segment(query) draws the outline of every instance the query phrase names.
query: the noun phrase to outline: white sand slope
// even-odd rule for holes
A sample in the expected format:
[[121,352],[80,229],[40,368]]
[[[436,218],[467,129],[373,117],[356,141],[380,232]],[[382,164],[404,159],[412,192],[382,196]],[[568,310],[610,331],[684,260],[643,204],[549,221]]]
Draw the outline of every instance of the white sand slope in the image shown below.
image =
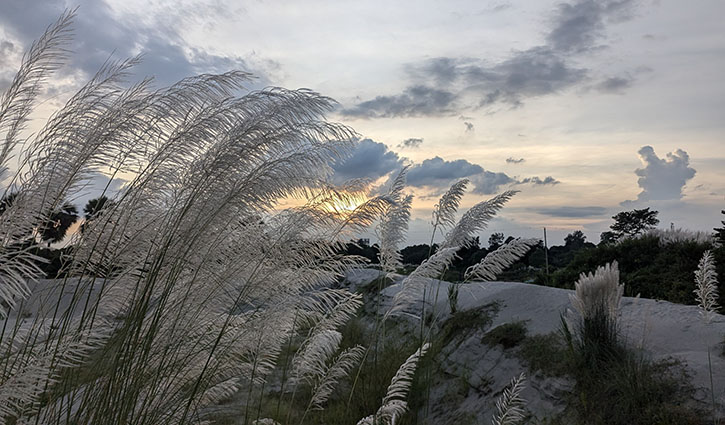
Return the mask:
[[[725,403],[725,359],[722,355],[722,343],[725,336],[725,316],[717,314],[710,324],[704,323],[697,307],[676,304],[663,301],[625,297],[622,301],[620,316],[620,325],[624,336],[633,347],[641,347],[655,359],[672,357],[683,361],[691,375],[691,381],[697,390],[695,397],[705,402],[710,399],[710,377],[708,363],[708,346],[711,352],[712,370],[716,397],[723,407]],[[529,335],[555,332],[560,329],[561,314],[571,307],[569,296],[575,291],[521,283],[503,282],[471,283],[460,287],[458,309],[466,310],[497,302],[500,308],[491,327],[515,321],[526,321]],[[438,289],[438,300],[434,311],[444,320],[449,314],[447,296],[448,283],[434,280],[426,292],[427,305],[426,310],[430,312]],[[503,387],[510,379],[525,368],[516,369],[517,361],[513,358],[496,366],[488,365],[494,380]],[[472,345],[481,345],[480,337],[468,340],[458,347],[457,360],[474,364],[483,360],[472,355],[474,350],[481,350]],[[378,271],[366,269],[351,272],[347,280],[356,288],[376,278]],[[400,289],[403,276],[392,275],[396,283],[383,290],[388,303]],[[531,385],[566,387],[564,383],[539,381]],[[540,405],[534,405],[532,410],[542,412],[552,403],[540,400]],[[493,353],[488,349],[480,355],[489,356],[503,356],[502,352]],[[523,396],[540,398],[537,394],[529,390]],[[421,311],[421,295],[413,311]],[[469,354],[465,352],[462,347],[468,347]],[[466,373],[475,372],[475,366]],[[465,398],[466,403],[472,401]]]

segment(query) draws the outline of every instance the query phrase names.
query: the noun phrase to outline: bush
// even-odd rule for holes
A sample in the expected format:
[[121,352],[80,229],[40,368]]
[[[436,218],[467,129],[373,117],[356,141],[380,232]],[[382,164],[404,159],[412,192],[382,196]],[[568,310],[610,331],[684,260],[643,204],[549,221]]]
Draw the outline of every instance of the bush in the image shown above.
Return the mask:
[[619,338],[617,322],[617,310],[623,292],[616,263],[597,269],[594,274],[584,275],[576,282],[576,292],[572,302],[578,314],[574,317],[562,318],[562,332],[568,347],[571,369],[576,382],[575,391],[571,404],[576,409],[579,420],[591,425],[646,424],[700,424],[699,413],[681,406],[691,395],[691,389],[686,383],[687,379],[674,363],[650,361],[642,352],[632,350]]
[[[595,248],[582,250],[577,253],[571,263],[551,274],[550,286],[572,289],[580,274],[614,261],[618,261],[622,281],[625,285],[625,296],[634,296],[638,294],[645,298],[659,299],[684,304],[695,304],[693,274],[704,251],[713,248],[711,244],[692,241],[681,241],[663,245],[657,236],[643,236],[638,238],[627,239],[614,244],[601,244]],[[722,247],[713,250],[720,274],[725,273],[722,263],[725,263],[725,251]],[[725,285],[719,288],[721,297],[725,296]],[[535,283],[547,284],[542,275]]]
[[492,329],[485,334],[481,341],[489,345],[501,345],[504,349],[508,349],[517,346],[526,339],[527,329],[524,321],[516,321],[518,322],[507,323]]

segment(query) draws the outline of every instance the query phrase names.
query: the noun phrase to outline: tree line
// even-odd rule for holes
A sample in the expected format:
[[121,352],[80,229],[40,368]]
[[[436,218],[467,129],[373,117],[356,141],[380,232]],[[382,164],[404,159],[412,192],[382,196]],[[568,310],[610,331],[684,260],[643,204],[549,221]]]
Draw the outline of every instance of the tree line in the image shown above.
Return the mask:
[[[627,296],[640,296],[694,305],[693,282],[693,273],[705,250],[712,250],[718,265],[718,274],[725,277],[725,219],[720,227],[714,229],[713,238],[710,242],[685,238],[664,243],[658,235],[646,233],[659,225],[658,211],[645,208],[620,212],[612,216],[613,222],[609,230],[602,233],[598,244],[590,242],[580,229],[565,236],[564,244],[546,247],[541,243],[532,249],[499,277],[501,280],[526,282],[543,285],[571,289],[581,274],[613,261],[618,261]],[[477,236],[468,247],[457,251],[458,258],[446,271],[442,278],[453,281],[460,281],[468,267],[478,263],[487,255],[515,237],[494,232],[484,246]],[[438,249],[437,245],[418,244],[404,247],[400,252],[404,266],[400,271],[405,273],[424,261]],[[378,262],[378,246],[361,239],[347,244],[343,251],[348,254],[358,255],[367,258],[373,265]],[[725,290],[721,288],[721,298],[725,298]],[[548,274],[546,269],[548,256]]]

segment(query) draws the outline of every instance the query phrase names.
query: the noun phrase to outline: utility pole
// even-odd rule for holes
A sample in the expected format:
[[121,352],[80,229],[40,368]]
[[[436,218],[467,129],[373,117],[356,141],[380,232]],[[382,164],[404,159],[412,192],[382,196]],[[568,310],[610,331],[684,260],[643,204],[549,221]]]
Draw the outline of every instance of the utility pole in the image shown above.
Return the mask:
[[547,234],[545,226],[543,229],[544,238],[545,252],[545,258],[546,276],[547,284],[549,284],[549,268],[548,255],[548,251]]

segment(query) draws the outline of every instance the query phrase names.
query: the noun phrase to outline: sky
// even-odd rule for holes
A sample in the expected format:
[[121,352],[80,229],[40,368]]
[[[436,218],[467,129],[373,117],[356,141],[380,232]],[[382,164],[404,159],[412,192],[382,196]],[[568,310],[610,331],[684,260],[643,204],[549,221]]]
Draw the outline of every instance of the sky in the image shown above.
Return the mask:
[[0,13],[0,90],[6,87],[29,44],[66,9],[78,6],[72,59],[48,88],[36,119],[41,122],[108,59],[144,54],[144,61],[136,69],[137,78],[152,75],[161,86],[192,74],[242,69],[256,74],[250,90],[270,86],[311,89],[338,100],[338,108],[327,117],[355,128],[360,140],[350,159],[335,165],[334,181],[363,177],[381,185],[403,165],[410,165],[409,190],[415,195],[408,243],[423,243],[430,239],[430,215],[439,195],[462,177],[471,180],[461,210],[510,188],[520,191],[481,237],[484,241],[491,232],[540,237],[545,226],[551,243],[561,243],[565,234],[581,229],[595,243],[618,211],[649,207],[660,211],[661,226],[708,230],[720,224],[725,203],[725,47],[725,3],[721,0],[682,0],[458,1],[229,1],[225,0],[137,1],[4,0]]

